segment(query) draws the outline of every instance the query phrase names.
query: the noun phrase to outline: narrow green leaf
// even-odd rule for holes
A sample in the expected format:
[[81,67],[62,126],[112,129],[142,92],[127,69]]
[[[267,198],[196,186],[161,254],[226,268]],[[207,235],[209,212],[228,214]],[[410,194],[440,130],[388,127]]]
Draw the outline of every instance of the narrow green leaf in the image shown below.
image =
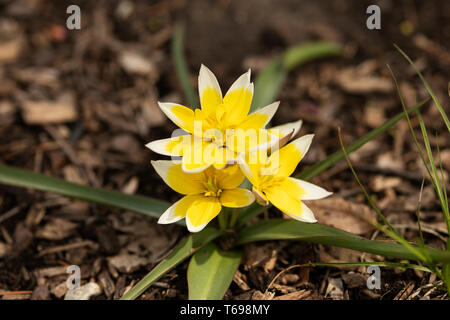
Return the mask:
[[193,87],[190,80],[190,73],[185,60],[184,53],[183,40],[184,30],[182,26],[179,24],[175,26],[174,35],[172,41],[171,48],[172,46],[172,54],[176,72],[181,84],[183,90],[190,106],[194,109],[199,107],[199,103],[197,94]]
[[273,59],[258,75],[255,81],[255,88],[250,111],[252,111],[265,106],[275,101],[280,90],[287,76],[288,72],[303,64],[311,61],[317,59],[341,54],[343,48],[338,44],[327,42],[313,42],[294,46],[287,49],[284,54]]
[[[403,246],[397,244],[378,241],[367,240],[347,232],[331,227],[318,224],[310,224],[294,220],[278,219],[273,219],[256,223],[241,230],[238,244],[243,244],[256,241],[275,240],[298,240],[326,245],[346,248],[358,251],[381,255],[393,258],[409,260],[417,260],[416,256]],[[429,255],[432,260],[436,262],[450,262],[450,252],[438,250],[433,248],[423,248]]]
[[188,278],[189,300],[217,300],[222,299],[227,290],[238,267],[242,256],[242,252],[237,250],[221,252],[215,243],[209,243],[193,255],[188,268]]
[[0,165],[0,183],[14,186],[30,188],[42,191],[55,193],[72,198],[83,200],[107,206],[131,211],[157,218],[171,205],[164,201],[136,195],[129,195],[114,191],[71,183],[63,180],[47,176],[16,168]]
[[202,232],[193,234],[180,243],[176,249],[165,259],[159,263],[156,267],[122,297],[121,300],[133,300],[137,298],[155,282],[162,276],[191,255],[204,246],[220,236],[221,232],[213,228],[205,228]]

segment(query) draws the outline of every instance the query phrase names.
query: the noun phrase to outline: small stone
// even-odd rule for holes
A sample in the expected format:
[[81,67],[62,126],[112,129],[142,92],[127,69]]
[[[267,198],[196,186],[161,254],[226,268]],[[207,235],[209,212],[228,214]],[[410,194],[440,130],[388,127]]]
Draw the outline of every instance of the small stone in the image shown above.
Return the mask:
[[99,295],[103,292],[102,291],[101,287],[96,283],[94,282],[90,282],[86,284],[77,289],[68,290],[66,294],[65,295],[64,300],[89,300],[91,297]]

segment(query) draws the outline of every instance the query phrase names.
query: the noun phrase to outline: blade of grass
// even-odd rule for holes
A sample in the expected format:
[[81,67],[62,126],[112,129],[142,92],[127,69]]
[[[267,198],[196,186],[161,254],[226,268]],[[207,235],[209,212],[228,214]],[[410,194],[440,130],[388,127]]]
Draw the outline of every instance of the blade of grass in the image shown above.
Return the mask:
[[418,200],[416,213],[418,226],[419,236],[420,241],[423,245],[425,243],[424,240],[422,229],[421,222],[420,214],[421,206],[423,191],[424,184],[425,180],[423,178],[421,185],[421,187],[419,193],[419,198]]
[[73,198],[87,201],[115,208],[127,210],[157,218],[171,205],[167,202],[142,196],[124,194],[119,192],[72,183],[59,179],[16,168],[0,165],[0,183],[14,186],[30,188],[42,191],[50,192]]
[[[431,174],[430,178],[432,179],[435,190],[441,205],[441,206],[447,226],[448,231],[450,232],[450,215],[448,207],[448,201],[447,203],[443,194],[443,189],[445,189],[445,181],[441,181],[437,171],[429,140],[425,125],[422,118],[420,112],[417,112],[417,115],[422,134],[423,137],[427,155],[431,169]],[[450,250],[450,242],[447,242],[447,246]]]
[[185,60],[183,42],[184,30],[181,24],[177,24],[175,27],[174,34],[171,45],[173,59],[177,75],[181,83],[182,88],[189,104],[193,109],[198,108],[199,104],[198,97],[196,92],[192,86],[190,79],[190,73]]
[[121,300],[133,300],[139,297],[143,293],[156,281],[162,276],[204,246],[220,236],[221,232],[213,228],[206,228],[201,232],[193,234],[179,244],[175,250],[165,259],[161,262],[130,290],[124,294]]
[[361,182],[355,170],[354,169],[346,151],[342,138],[340,128],[338,128],[338,136],[345,158],[350,169],[353,175],[364,195],[366,199],[369,203],[372,208],[377,214],[379,218],[383,221],[387,228],[374,221],[365,220],[377,228],[382,231],[394,240],[398,242],[416,256],[416,258],[424,262],[429,262],[428,257],[418,248],[414,247],[410,244],[398,233],[384,216],[378,208],[368,193],[364,186]]
[[[409,128],[420,157],[424,165],[431,180],[436,193],[439,199],[444,213],[444,217],[446,221],[447,229],[450,233],[450,215],[448,206],[448,202],[442,199],[442,191],[438,175],[437,177],[434,161],[429,143],[428,137],[425,126],[420,115],[419,110],[416,110],[420,124],[421,129],[426,146],[428,158],[430,163],[426,162],[425,156],[415,134],[408,112],[395,75],[389,65],[387,65],[395,84],[396,88],[404,113],[408,123]],[[450,248],[450,238],[447,242],[447,248]],[[432,169],[429,168],[429,163]],[[444,189],[445,187],[445,181],[444,183]]]
[[412,66],[418,75],[435,104],[439,111],[447,127],[448,131],[450,131],[450,122],[442,106],[431,88],[425,79],[420,71],[414,63],[405,52],[401,49],[395,44],[394,45],[394,46]]
[[[244,244],[258,241],[279,240],[296,240],[350,249],[358,251],[381,255],[393,258],[407,260],[417,260],[416,255],[403,246],[398,244],[383,242],[379,241],[367,240],[347,232],[334,228],[318,224],[304,223],[296,220],[278,219],[272,219],[258,222],[242,229],[239,234],[238,244]],[[431,248],[424,248],[431,259],[436,262],[450,262],[450,252]]]
[[446,204],[447,210],[447,211],[449,210],[448,201],[448,196],[447,192],[446,181],[444,177],[444,173],[440,151],[438,139],[438,135],[436,133],[436,143],[438,155],[439,164],[440,168],[441,179],[443,187],[444,195],[444,203]]
[[[345,149],[349,154],[361,148],[362,146],[390,128],[403,118],[405,115],[402,111],[387,121],[381,126],[371,131],[362,137],[356,140],[345,148]],[[321,173],[336,163],[344,158],[343,150],[339,150],[316,164],[304,170],[295,177],[304,180],[309,180]],[[268,209],[268,207],[264,207],[255,203],[241,211],[238,220],[238,225],[241,226],[245,224],[250,220]],[[424,106],[429,100],[428,99],[407,110],[407,114],[408,114]]]
[[189,300],[218,300],[222,299],[226,292],[239,265],[243,251],[238,250],[234,250],[222,252],[215,243],[209,243],[193,255],[189,264],[187,275],[188,276]]

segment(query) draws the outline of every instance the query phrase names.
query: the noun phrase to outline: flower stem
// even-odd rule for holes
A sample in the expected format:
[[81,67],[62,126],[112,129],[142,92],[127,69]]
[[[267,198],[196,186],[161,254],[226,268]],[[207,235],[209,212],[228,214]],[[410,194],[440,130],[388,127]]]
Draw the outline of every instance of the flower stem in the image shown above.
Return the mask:
[[222,208],[222,211],[219,213],[218,218],[220,229],[222,231],[226,229],[227,228],[228,216],[228,209],[226,208]]
[[241,211],[237,208],[235,208],[232,213],[232,215],[230,219],[229,228],[234,228],[235,225],[238,217],[239,215],[239,211]]

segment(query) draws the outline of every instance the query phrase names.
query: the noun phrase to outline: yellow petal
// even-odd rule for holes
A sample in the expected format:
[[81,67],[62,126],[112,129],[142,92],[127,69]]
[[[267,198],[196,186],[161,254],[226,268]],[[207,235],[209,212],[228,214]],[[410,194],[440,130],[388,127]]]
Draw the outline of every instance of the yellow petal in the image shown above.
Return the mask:
[[184,218],[186,215],[188,209],[194,201],[198,200],[202,196],[198,195],[187,195],[176,202],[163,213],[160,217],[158,221],[159,224],[168,224],[173,223]]
[[252,152],[254,153],[247,154],[247,159],[241,154],[238,158],[238,163],[240,167],[246,178],[250,181],[252,185],[257,186],[258,186],[259,183],[261,164],[257,162],[257,158],[260,154],[257,152]]
[[257,129],[264,128],[270,121],[277,110],[279,105],[279,101],[277,101],[250,114],[239,126],[241,128],[245,130],[252,128],[253,129]]
[[279,177],[287,177],[291,175],[295,170],[298,164],[308,150],[314,135],[310,134],[301,137],[288,144],[280,149],[272,153],[269,159],[270,162],[273,166],[278,167],[276,174]]
[[202,64],[200,69],[198,81],[198,87],[200,100],[202,109],[207,116],[211,117],[215,116],[217,106],[222,104],[222,93],[220,87],[216,78],[214,74],[207,67]]
[[267,206],[269,203],[267,197],[259,190],[253,186],[252,189],[252,191],[258,204],[262,205],[263,206]]
[[167,185],[177,192],[183,194],[196,194],[204,192],[205,190],[203,182],[204,176],[200,173],[193,173],[191,174],[183,172],[180,161],[160,160],[151,162],[156,171],[161,177]]
[[203,171],[211,165],[216,162],[217,149],[218,147],[215,143],[207,141],[197,137],[191,137],[191,139],[187,139],[183,141],[183,149],[182,168],[185,172],[190,173],[197,173]]
[[277,126],[268,129],[269,133],[270,133],[280,138],[281,138],[286,135],[292,133],[291,137],[295,137],[295,136],[299,131],[302,125],[302,120],[297,120],[299,121],[292,122]]
[[193,133],[194,127],[194,111],[191,109],[181,105],[173,103],[165,103],[157,102],[160,108],[167,117],[173,121],[176,125],[190,133]]
[[253,95],[254,87],[253,83],[250,83],[250,70],[242,75],[235,81],[227,92],[223,100],[226,110],[226,116],[225,121],[227,126],[232,126],[237,125],[244,121],[248,114],[250,107]]
[[221,170],[217,170],[215,174],[216,174],[218,186],[221,189],[233,189],[239,186],[243,181],[245,177],[244,176],[238,165],[231,165]]
[[219,170],[223,169],[227,166],[233,164],[237,162],[237,155],[226,147],[218,147],[215,151],[214,162],[213,164],[215,168]]
[[297,220],[305,222],[317,222],[312,212],[304,203],[297,199],[291,197],[283,188],[278,187],[274,187],[264,191],[269,201],[276,207],[284,213]]
[[258,150],[266,150],[277,144],[280,139],[276,136],[271,134],[266,130],[261,128],[257,129],[250,128],[245,130],[241,128],[234,129],[228,129],[226,132],[226,146],[231,150],[237,153],[244,153],[244,154]]
[[182,156],[183,152],[183,145],[182,147],[183,136],[179,136],[177,137],[168,138],[166,139],[156,140],[146,144],[146,147],[159,154],[170,156]]
[[218,215],[221,210],[221,205],[217,197],[202,197],[197,200],[193,202],[187,211],[186,220],[187,227],[190,232],[197,232],[201,230],[213,219]]
[[302,200],[315,200],[324,198],[331,195],[332,193],[318,186],[313,184],[296,178],[289,177],[283,181],[284,186],[286,190],[289,190],[289,194],[293,197]]
[[221,193],[220,198],[220,202],[223,206],[228,207],[235,208],[239,208],[247,206],[254,202],[255,198],[250,190],[239,188],[234,189],[225,190]]

